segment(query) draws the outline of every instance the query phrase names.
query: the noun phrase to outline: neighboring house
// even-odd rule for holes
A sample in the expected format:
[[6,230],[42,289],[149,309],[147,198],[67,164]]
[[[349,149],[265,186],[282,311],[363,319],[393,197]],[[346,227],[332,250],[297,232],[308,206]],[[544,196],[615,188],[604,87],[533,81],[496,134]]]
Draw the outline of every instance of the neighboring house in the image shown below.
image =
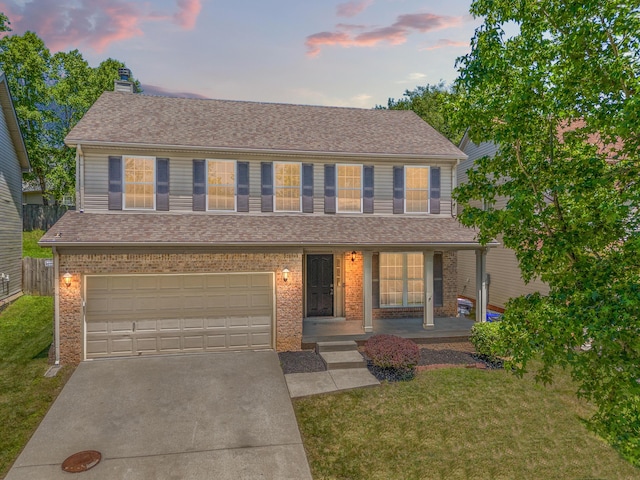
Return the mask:
[[300,350],[304,318],[326,317],[361,323],[365,332],[373,331],[373,318],[422,317],[424,328],[432,328],[435,318],[457,315],[457,254],[466,249],[485,255],[472,230],[463,227],[453,218],[451,193],[462,152],[412,112],[159,97],[106,91],[67,136],[66,144],[77,149],[77,211],[68,213],[48,231],[39,244],[53,248],[58,292],[55,336],[59,361],[66,364],[99,357],[266,348]]
[[[44,205],[44,199],[41,186],[35,181],[23,181],[22,186],[22,201],[23,205]],[[73,195],[65,195],[59,205],[68,206],[75,206],[75,200]],[[55,205],[55,198],[51,195],[49,198],[49,205]]]
[[[487,287],[488,297],[487,303],[490,309],[502,311],[510,298],[537,292],[547,295],[548,291],[548,286],[537,278],[526,284],[523,280],[516,256],[513,250],[500,246],[490,250],[486,258]],[[484,142],[478,145],[472,142],[466,133],[460,143],[460,149],[469,157],[459,164],[457,173],[459,184],[466,183],[468,179],[467,172],[473,165],[476,160],[486,156],[494,156],[497,152],[497,145],[492,142]],[[460,295],[475,301],[476,258],[472,252],[460,251],[458,257],[458,286]],[[504,208],[506,204],[506,198],[499,198],[495,204],[495,208]],[[501,244],[501,237],[496,240]]]
[[0,121],[0,304],[22,291],[22,173],[29,170],[29,161],[8,87],[5,75],[0,72],[0,106],[1,110]]

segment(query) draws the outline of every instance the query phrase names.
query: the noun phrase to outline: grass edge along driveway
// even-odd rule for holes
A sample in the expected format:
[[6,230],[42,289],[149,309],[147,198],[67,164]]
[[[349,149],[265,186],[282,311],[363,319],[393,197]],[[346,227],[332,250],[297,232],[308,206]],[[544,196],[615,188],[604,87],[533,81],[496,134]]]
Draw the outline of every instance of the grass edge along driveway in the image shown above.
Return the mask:
[[640,471],[624,460],[613,448],[586,428],[584,421],[593,412],[586,403],[576,398],[575,389],[567,375],[561,372],[550,388],[536,383],[531,375],[520,380],[509,372],[454,368],[420,372],[413,381],[383,385],[379,387],[294,400],[294,406],[314,479],[525,479],[640,479]]
[[53,325],[53,297],[22,296],[0,313],[0,420],[0,478],[4,478],[13,463],[26,444],[62,388],[73,370],[65,367],[54,378],[44,378],[48,365],[47,354],[52,341]]

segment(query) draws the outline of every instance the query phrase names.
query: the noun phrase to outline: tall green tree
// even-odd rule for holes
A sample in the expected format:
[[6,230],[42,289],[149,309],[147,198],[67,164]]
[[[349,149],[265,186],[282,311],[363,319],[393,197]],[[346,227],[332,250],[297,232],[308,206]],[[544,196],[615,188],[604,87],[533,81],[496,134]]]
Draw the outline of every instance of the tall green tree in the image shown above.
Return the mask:
[[[469,176],[469,183],[458,187],[455,196],[464,209],[460,219],[464,225],[477,227],[483,243],[502,234],[504,245],[516,252],[524,280],[539,277],[550,286],[549,296],[533,295],[509,301],[502,325],[517,373],[523,373],[533,358],[541,358],[540,379],[550,380],[554,365],[569,367],[582,395],[595,403],[598,409],[592,424],[631,460],[640,463],[640,214],[640,98],[640,7],[636,1],[614,0],[565,1],[555,0],[474,0],[470,12],[484,21],[476,31],[469,54],[458,59],[459,75],[455,85],[461,96],[457,101],[456,124],[468,127],[473,142],[492,141],[500,146],[495,158],[482,158]],[[473,208],[472,201],[481,200],[489,206],[498,195],[509,199],[505,210]]]
[[[118,78],[118,69],[125,67],[124,63],[110,58],[103,61],[95,69],[90,66],[79,51],[61,52],[51,55],[43,40],[31,31],[22,35],[8,35],[0,39],[0,68],[6,75],[32,168],[31,172],[25,175],[26,179],[37,184],[42,190],[45,203],[51,198],[58,203],[66,196],[74,196],[75,186],[75,151],[64,144],[65,136],[104,91],[113,90],[114,82]],[[8,18],[0,13],[0,31],[8,31]],[[133,81],[139,91],[139,82]]]
[[397,99],[389,98],[386,107],[382,106],[375,106],[379,109],[404,110],[411,110],[432,126],[439,132],[455,144],[458,144],[462,138],[466,127],[453,126],[453,116],[452,103],[457,96],[455,92],[452,88],[448,88],[442,80],[440,83],[433,85],[419,86],[412,90],[406,90],[402,98]]

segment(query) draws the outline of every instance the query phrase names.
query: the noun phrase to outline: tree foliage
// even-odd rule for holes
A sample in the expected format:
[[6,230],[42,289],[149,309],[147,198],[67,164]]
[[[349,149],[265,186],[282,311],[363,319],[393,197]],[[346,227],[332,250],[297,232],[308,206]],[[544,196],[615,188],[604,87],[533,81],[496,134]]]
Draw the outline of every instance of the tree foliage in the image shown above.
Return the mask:
[[[508,304],[503,323],[518,372],[524,372],[531,358],[539,356],[544,361],[538,377],[550,381],[553,365],[569,366],[581,394],[599,407],[592,423],[630,459],[640,463],[640,231],[638,207],[640,198],[640,101],[637,94],[640,86],[640,8],[637,2],[618,0],[564,1],[552,0],[474,0],[470,13],[485,20],[473,36],[471,53],[458,59],[459,75],[455,85],[461,95],[457,103],[456,124],[469,126],[473,142],[492,141],[500,146],[495,158],[482,158],[469,176],[469,183],[459,187],[454,195],[465,209],[459,218],[465,225],[478,227],[483,243],[502,234],[504,245],[515,251],[525,281],[538,276],[550,286],[549,296],[535,295],[514,299]],[[504,210],[473,208],[471,202],[481,199],[489,206],[497,196],[509,199]]]
[[[73,196],[75,185],[75,150],[64,145],[64,138],[72,127],[79,121],[104,90],[113,90],[114,82],[118,77],[118,69],[126,66],[122,62],[112,59],[105,60],[96,68],[90,67],[79,51],[61,52],[51,55],[43,40],[35,33],[27,31],[24,35],[8,35],[0,39],[0,69],[5,73],[31,164],[31,172],[25,175],[25,179],[36,183],[41,188],[45,202],[52,197],[57,203],[65,196]],[[0,13],[0,31],[9,29],[7,17]]]
[[387,108],[393,110],[411,110],[419,116],[452,142],[457,145],[462,138],[466,127],[457,127],[453,125],[452,112],[452,102],[457,96],[454,90],[445,86],[442,81],[436,85],[419,86],[412,90],[406,90],[402,98],[399,99],[389,98],[386,107],[380,106],[375,107],[381,109]]

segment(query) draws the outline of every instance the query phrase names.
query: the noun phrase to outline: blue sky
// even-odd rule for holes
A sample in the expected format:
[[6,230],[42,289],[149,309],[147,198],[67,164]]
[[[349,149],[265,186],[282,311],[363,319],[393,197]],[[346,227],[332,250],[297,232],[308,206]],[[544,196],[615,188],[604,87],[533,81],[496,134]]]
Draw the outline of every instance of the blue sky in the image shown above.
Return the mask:
[[35,31],[52,51],[79,49],[93,67],[108,56],[124,61],[149,93],[169,93],[225,99],[361,107],[367,108],[386,103],[389,97],[399,98],[405,90],[441,80],[449,83],[456,77],[455,58],[469,51],[469,42],[480,21],[468,15],[470,0],[427,1],[407,0],[364,0],[342,1],[320,0],[161,0],[154,1],[87,0],[0,0],[0,10],[9,16],[13,33],[21,34],[26,30]]

